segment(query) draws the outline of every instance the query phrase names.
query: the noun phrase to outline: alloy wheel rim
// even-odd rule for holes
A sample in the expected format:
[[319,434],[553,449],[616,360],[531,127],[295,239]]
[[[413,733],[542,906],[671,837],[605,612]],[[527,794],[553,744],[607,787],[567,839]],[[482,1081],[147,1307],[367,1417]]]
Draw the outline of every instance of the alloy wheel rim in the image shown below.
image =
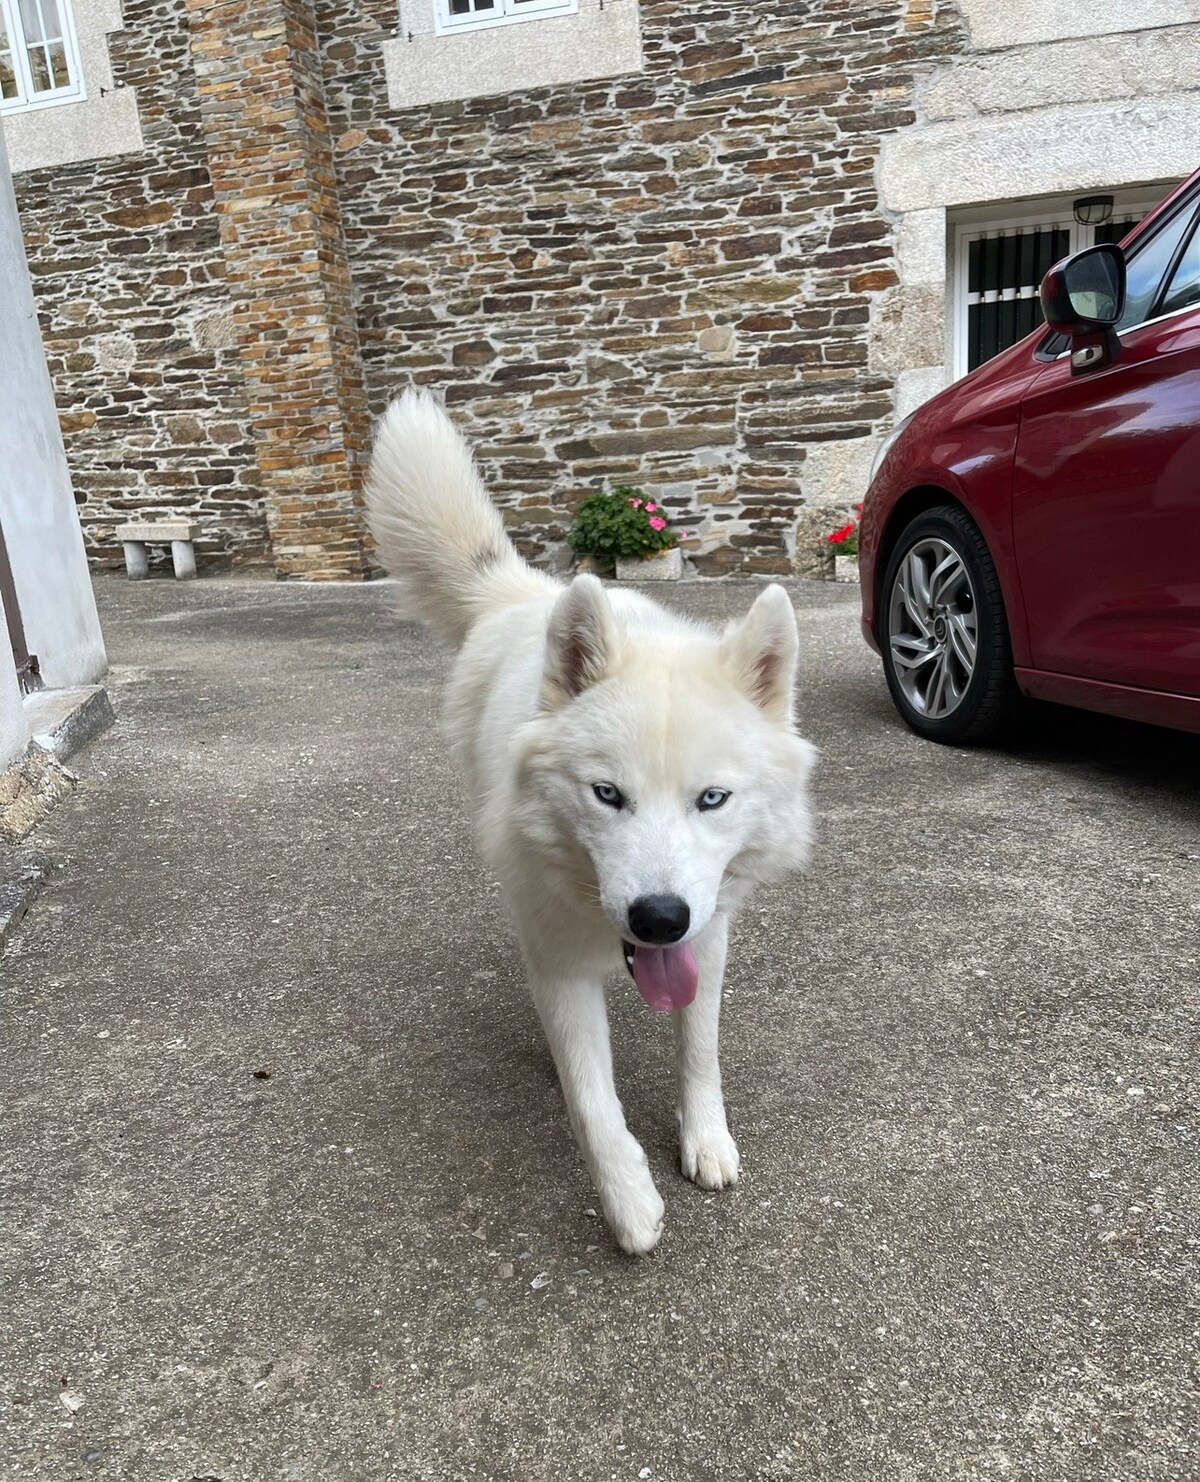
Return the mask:
[[963,700],[976,668],[978,644],[978,620],[972,582],[961,555],[946,541],[930,536],[915,543],[905,554],[896,571],[889,600],[889,650],[894,675],[910,707],[924,718],[937,721],[951,714]]

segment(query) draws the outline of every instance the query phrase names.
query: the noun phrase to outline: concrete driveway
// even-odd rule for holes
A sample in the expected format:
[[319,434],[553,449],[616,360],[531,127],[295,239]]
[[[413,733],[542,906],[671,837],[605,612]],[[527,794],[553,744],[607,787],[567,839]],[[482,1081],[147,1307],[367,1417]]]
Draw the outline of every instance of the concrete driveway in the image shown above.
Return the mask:
[[[38,839],[61,864],[3,959],[4,1182],[0,1477],[199,1482],[348,1482],[352,1479],[810,1479],[821,1482],[906,1482],[910,1479],[1195,1479],[1200,1473],[1197,1361],[1200,1195],[1196,1059],[1200,964],[1200,741],[1076,714],[1046,712],[1007,750],[959,753],[916,740],[894,717],[876,662],[859,641],[854,592],[800,583],[803,724],[823,753],[816,784],[822,837],[811,875],[763,897],[740,925],[731,958],[723,1063],[745,1181],[728,1195],[704,1195],[676,1172],[668,1029],[624,983],[612,994],[620,1089],[668,1204],[660,1253],[634,1263],[610,1244],[573,1144],[494,886],[476,863],[434,720],[443,661],[422,634],[390,617],[388,588],[282,587],[243,580],[125,582],[99,583],[119,725],[76,762],[84,783]],[[743,609],[753,589],[716,583],[679,589],[669,600],[715,617]]]

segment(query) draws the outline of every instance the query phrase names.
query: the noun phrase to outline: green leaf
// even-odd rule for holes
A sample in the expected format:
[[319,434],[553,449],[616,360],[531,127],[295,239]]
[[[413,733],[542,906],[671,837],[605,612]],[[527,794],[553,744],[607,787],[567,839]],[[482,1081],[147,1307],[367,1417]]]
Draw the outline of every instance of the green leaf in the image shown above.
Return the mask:
[[[567,538],[570,545],[578,554],[589,554],[608,559],[618,557],[630,558],[652,555],[676,545],[677,535],[667,524],[662,530],[654,530],[644,506],[648,499],[643,491],[627,486],[619,486],[610,492],[592,494],[584,500]],[[655,513],[665,519],[667,514],[659,508]],[[638,507],[634,507],[633,500],[642,501]]]

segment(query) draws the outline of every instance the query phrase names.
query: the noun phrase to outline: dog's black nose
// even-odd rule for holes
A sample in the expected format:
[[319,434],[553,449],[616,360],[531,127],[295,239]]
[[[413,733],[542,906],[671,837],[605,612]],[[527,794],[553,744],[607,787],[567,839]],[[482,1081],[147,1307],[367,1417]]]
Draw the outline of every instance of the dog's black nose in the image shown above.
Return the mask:
[[663,945],[678,941],[686,934],[690,921],[690,909],[685,901],[674,895],[648,895],[636,899],[629,908],[629,925],[634,936],[643,943]]

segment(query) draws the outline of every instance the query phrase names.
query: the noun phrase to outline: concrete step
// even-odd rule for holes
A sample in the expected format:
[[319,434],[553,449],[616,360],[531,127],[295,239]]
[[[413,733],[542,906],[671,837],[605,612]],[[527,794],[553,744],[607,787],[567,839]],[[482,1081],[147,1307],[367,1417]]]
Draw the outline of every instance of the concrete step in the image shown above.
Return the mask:
[[113,724],[114,714],[105,686],[97,685],[68,689],[39,691],[25,697],[24,707],[32,739],[38,746],[54,755],[60,761],[65,761]]

